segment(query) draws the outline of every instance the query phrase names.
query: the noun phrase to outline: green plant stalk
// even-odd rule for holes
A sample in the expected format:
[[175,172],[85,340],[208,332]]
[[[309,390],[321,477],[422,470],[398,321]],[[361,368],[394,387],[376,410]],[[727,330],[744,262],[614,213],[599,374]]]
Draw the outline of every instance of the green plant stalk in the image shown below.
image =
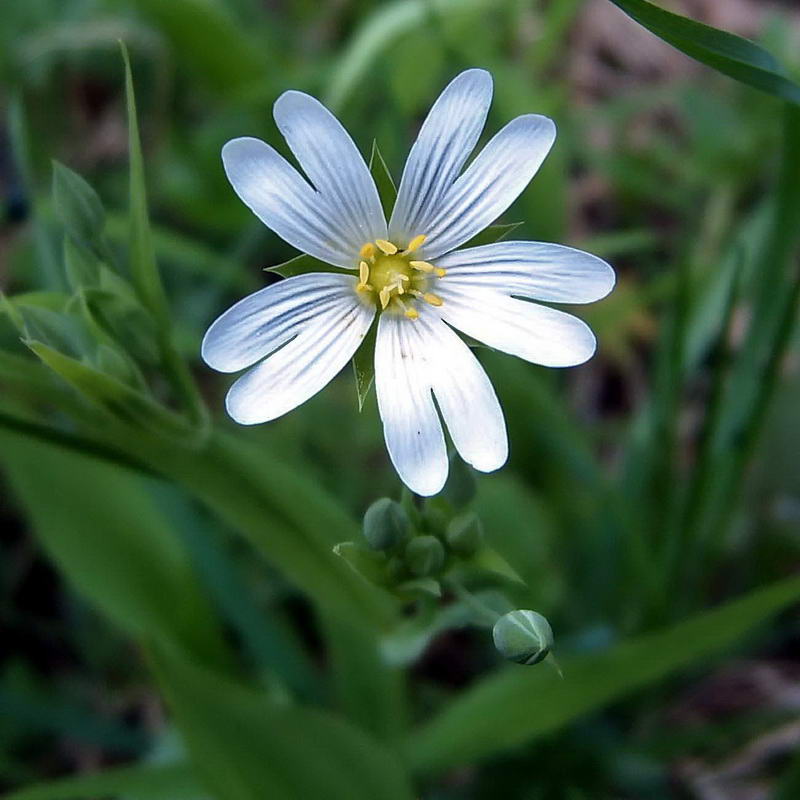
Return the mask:
[[780,377],[780,366],[790,342],[795,323],[800,287],[793,263],[800,243],[800,149],[796,146],[800,138],[800,110],[787,103],[784,108],[784,143],[776,205],[769,238],[754,271],[761,283],[745,345],[734,366],[721,410],[709,435],[709,458],[702,476],[696,510],[688,525],[695,544],[692,558],[694,582],[722,540],[738,504],[733,502],[759,439],[766,413]]
[[197,427],[199,440],[206,434],[209,424],[208,412],[187,365],[173,344],[170,310],[156,260],[148,211],[143,159],[130,61],[125,45],[120,42],[125,70],[125,79],[128,119],[130,206],[130,232],[129,239],[131,274],[138,293],[145,307],[149,309],[156,321],[159,348],[163,365],[176,392],[183,402],[193,424]]
[[392,605],[386,597],[354,573],[331,549],[336,542],[357,539],[358,531],[354,522],[332,499],[311,483],[300,479],[285,464],[241,437],[213,429],[202,447],[182,445],[108,420],[104,431],[98,431],[96,416],[84,411],[83,423],[91,435],[65,436],[56,430],[6,415],[0,417],[0,426],[18,435],[44,440],[55,446],[82,450],[122,465],[136,464],[147,473],[155,473],[182,486],[234,528],[318,605],[338,614],[360,620],[365,627],[377,629],[386,626],[393,617]]
[[697,461],[692,474],[687,496],[680,514],[676,519],[665,542],[664,563],[664,590],[662,598],[665,602],[670,585],[677,588],[683,559],[692,555],[693,522],[701,508],[703,495],[713,475],[713,461],[711,447],[715,427],[718,423],[724,406],[726,379],[733,356],[731,341],[734,314],[741,290],[744,257],[742,253],[728,291],[722,322],[716,344],[716,361],[713,371],[706,412],[697,444]]
[[703,550],[693,563],[691,573],[694,579],[696,593],[699,589],[699,578],[720,547],[739,505],[733,498],[742,498],[744,479],[760,439],[765,420],[780,379],[780,368],[797,327],[797,313],[800,306],[800,271],[799,269],[790,293],[785,299],[785,307],[770,358],[763,375],[763,386],[745,427],[735,438],[737,443],[733,452],[729,457],[731,461],[727,472],[724,492],[712,487],[704,517],[700,517],[698,534]]

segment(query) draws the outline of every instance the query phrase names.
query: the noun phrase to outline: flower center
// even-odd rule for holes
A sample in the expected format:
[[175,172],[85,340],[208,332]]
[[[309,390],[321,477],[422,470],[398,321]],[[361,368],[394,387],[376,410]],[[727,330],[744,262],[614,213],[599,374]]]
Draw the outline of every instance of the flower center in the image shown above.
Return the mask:
[[381,239],[365,244],[360,250],[359,280],[356,289],[366,299],[372,302],[382,310],[390,310],[404,314],[408,319],[417,319],[419,315],[415,304],[421,300],[435,306],[441,306],[443,301],[438,296],[428,291],[430,279],[444,277],[446,271],[427,262],[414,259],[414,253],[423,245],[426,236],[420,235],[413,238],[404,250],[400,250],[394,243]]

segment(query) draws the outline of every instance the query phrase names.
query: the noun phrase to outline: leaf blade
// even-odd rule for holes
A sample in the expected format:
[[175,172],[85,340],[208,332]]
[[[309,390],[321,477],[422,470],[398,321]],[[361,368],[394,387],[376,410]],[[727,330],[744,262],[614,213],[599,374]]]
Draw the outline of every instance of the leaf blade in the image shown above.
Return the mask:
[[695,59],[736,80],[795,104],[800,104],[800,87],[789,78],[775,58],[754,42],[660,8],[645,0],[610,0],[614,4],[635,21],[669,44]]
[[594,653],[566,659],[562,663],[565,680],[560,680],[554,673],[513,667],[487,680],[457,700],[439,716],[409,737],[407,755],[415,769],[425,772],[484,757],[556,730],[577,717],[604,706],[634,689],[643,687],[732,644],[757,623],[768,618],[800,598],[800,577],[783,580],[712,610],[701,613],[667,630],[641,636],[598,654]]

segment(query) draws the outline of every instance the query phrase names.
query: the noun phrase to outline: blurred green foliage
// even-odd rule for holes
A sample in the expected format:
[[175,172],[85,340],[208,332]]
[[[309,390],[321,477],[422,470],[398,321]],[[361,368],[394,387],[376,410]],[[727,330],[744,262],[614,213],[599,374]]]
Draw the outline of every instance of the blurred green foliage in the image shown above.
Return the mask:
[[[738,83],[706,69],[641,75],[625,44],[636,31],[610,3],[596,2],[621,33],[604,40],[585,23],[586,6],[573,0],[414,0],[337,2],[234,0],[31,0],[0,8],[0,179],[6,210],[0,241],[0,464],[8,497],[0,585],[8,651],[0,659],[0,785],[15,800],[112,796],[134,800],[305,798],[516,798],[681,797],[692,788],[675,766],[693,758],[714,779],[744,746],[792,719],[792,705],[780,697],[742,699],[727,718],[688,704],[686,687],[741,661],[797,658],[797,622],[780,613],[800,599],[800,582],[788,576],[800,563],[796,329],[800,227],[800,128],[790,10],[761,18],[762,46],[692,23],[642,0],[613,1],[653,33]],[[442,497],[420,506],[400,491],[385,454],[367,369],[359,365],[291,415],[260,428],[239,430],[221,417],[224,382],[197,363],[200,334],[229,302],[273,279],[262,268],[306,268],[238,202],[221,172],[220,145],[235,135],[258,135],[285,152],[268,111],[285,88],[309,90],[332,106],[371,161],[387,195],[423,114],[449,77],[469,65],[491,69],[497,89],[488,129],[529,110],[553,115],[561,133],[554,153],[504,221],[521,237],[572,243],[611,260],[621,279],[612,297],[585,312],[601,344],[591,365],[557,373],[478,349],[506,410],[512,451],[508,466],[492,477],[455,472]],[[400,596],[373,586],[352,569],[369,555],[357,522],[374,499],[395,496],[425,540],[446,553]],[[548,666],[504,665],[492,646],[488,616],[508,610],[509,601],[549,617],[564,678]],[[792,797],[799,766],[768,763],[757,776]],[[461,555],[456,540],[454,514],[478,514],[481,529]],[[455,562],[467,591],[441,572]]]

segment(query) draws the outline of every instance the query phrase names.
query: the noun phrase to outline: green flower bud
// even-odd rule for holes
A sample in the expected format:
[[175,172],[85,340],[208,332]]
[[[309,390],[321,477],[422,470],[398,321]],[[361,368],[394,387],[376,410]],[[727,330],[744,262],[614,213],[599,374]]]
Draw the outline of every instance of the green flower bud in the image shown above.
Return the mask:
[[474,498],[476,491],[476,483],[474,473],[470,466],[454,454],[450,461],[448,478],[442,492],[442,496],[451,503],[454,508],[459,509],[467,505]]
[[494,625],[493,634],[494,645],[504,658],[525,665],[532,665],[541,661],[549,654],[554,641],[552,629],[544,616],[532,610],[514,610],[500,617]]
[[410,529],[410,522],[406,513],[402,506],[389,498],[384,497],[375,501],[366,511],[363,520],[363,532],[369,546],[375,550],[390,550],[403,542],[408,537]]
[[445,553],[443,545],[435,536],[425,535],[412,539],[407,546],[405,552],[405,562],[412,574],[419,577],[429,576],[438,572],[445,563]]
[[446,534],[447,543],[453,551],[464,557],[468,557],[474,554],[482,544],[483,538],[483,529],[481,521],[476,513],[472,512],[453,518],[448,526]]
[[449,515],[439,507],[429,501],[426,506],[423,512],[423,519],[425,528],[428,532],[438,535],[444,535],[449,519]]
[[386,564],[386,573],[388,580],[392,583],[396,583],[407,577],[407,569],[402,557],[396,555],[389,558]]

